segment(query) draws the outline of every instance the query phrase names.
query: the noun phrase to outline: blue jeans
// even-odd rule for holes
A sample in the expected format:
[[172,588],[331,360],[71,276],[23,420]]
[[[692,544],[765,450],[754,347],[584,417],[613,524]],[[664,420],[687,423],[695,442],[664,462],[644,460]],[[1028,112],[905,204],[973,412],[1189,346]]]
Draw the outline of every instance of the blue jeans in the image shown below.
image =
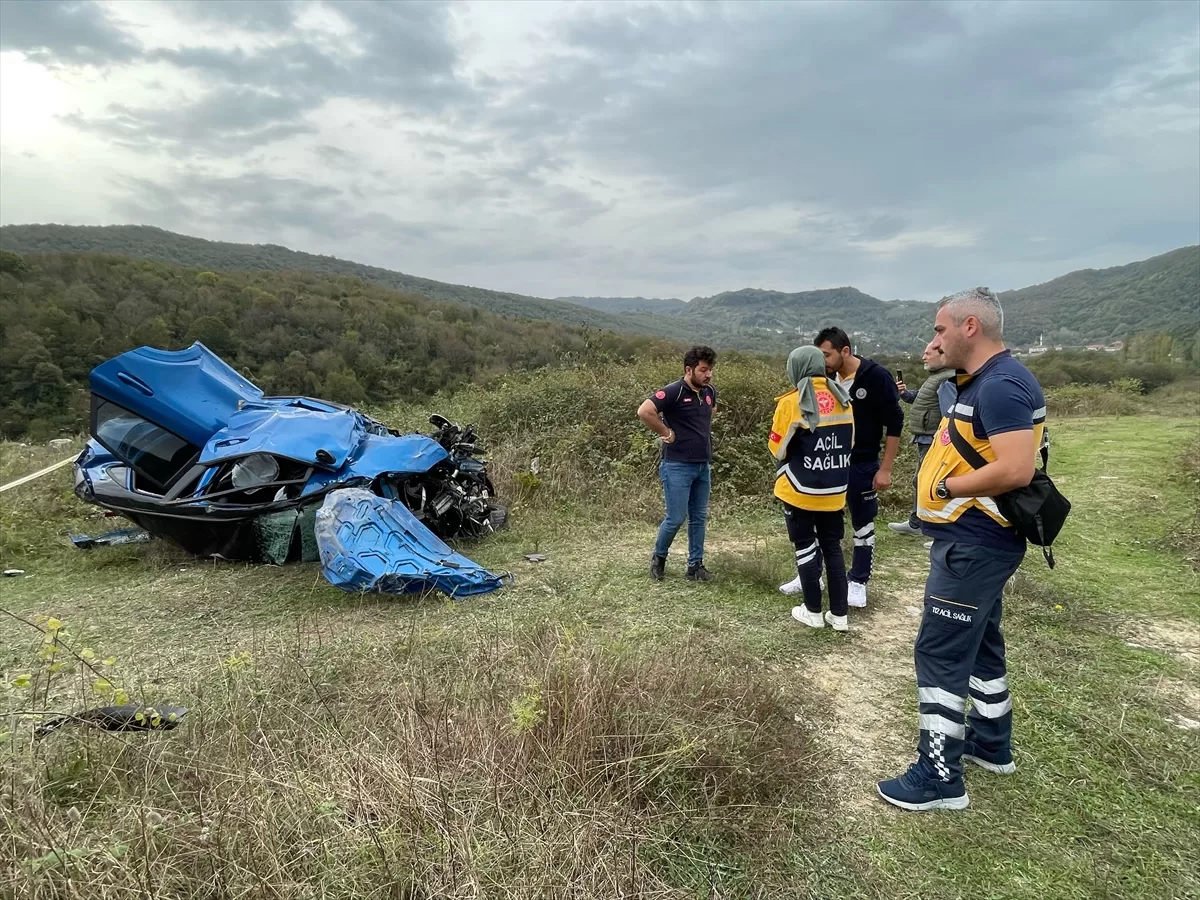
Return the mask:
[[688,522],[688,567],[702,563],[708,506],[711,484],[710,464],[706,463],[688,463],[666,460],[661,460],[659,470],[665,498],[666,515],[660,526],[654,551],[656,556],[665,559],[671,544],[686,518]]

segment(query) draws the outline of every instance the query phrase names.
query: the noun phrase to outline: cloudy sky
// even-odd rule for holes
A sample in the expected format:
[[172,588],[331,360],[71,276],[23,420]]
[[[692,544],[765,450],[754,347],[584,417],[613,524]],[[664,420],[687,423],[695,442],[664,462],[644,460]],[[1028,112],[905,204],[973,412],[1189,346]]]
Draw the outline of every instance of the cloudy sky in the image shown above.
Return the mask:
[[795,290],[851,284],[883,298],[932,299],[966,286],[1021,287],[1082,267],[1117,265],[1200,241],[1200,6],[1193,0],[1096,3],[1077,0],[982,2],[549,2],[297,2],[265,0],[71,2],[0,1],[0,223],[150,224],[212,239],[278,243],[448,281],[547,296],[571,294],[693,297],[746,286]]

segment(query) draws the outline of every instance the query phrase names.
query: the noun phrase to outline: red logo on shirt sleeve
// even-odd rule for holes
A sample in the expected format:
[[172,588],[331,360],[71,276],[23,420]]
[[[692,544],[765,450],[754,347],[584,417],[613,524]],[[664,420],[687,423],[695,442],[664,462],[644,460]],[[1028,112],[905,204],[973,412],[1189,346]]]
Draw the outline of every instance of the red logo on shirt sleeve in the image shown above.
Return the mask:
[[666,392],[662,390],[658,390],[654,395],[657,399],[662,400],[666,398]]
[[705,399],[707,405],[711,406],[712,404],[712,397],[711,395],[707,395]]
[[835,405],[834,397],[827,391],[822,390],[816,393],[816,398],[819,410],[822,415],[829,415],[834,411]]
[[772,442],[778,442],[782,440],[782,436],[775,432],[771,431],[768,439]]
[[940,436],[940,443],[944,446],[948,446],[953,442],[949,430],[949,426],[943,430]]

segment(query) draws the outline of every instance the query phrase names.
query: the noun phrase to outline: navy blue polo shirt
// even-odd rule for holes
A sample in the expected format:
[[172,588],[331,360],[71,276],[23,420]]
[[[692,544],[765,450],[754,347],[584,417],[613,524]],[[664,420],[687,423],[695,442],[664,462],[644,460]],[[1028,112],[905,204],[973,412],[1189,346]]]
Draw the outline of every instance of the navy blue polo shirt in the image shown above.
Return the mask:
[[682,378],[653,393],[649,398],[668,427],[675,432],[676,438],[673,444],[662,444],[662,456],[664,460],[698,464],[709,463],[711,459],[711,426],[713,409],[717,401],[717,391],[711,383],[697,392]]
[[[1046,402],[1040,385],[1030,371],[1006,349],[993,356],[968,380],[962,372],[941,386],[957,383],[957,411],[971,416],[973,434],[979,441],[1008,432],[1034,429],[1035,422],[1045,421]],[[1001,526],[980,509],[967,509],[954,523],[922,523],[922,531],[926,537],[1006,549],[1023,549],[1026,541],[1011,527]]]

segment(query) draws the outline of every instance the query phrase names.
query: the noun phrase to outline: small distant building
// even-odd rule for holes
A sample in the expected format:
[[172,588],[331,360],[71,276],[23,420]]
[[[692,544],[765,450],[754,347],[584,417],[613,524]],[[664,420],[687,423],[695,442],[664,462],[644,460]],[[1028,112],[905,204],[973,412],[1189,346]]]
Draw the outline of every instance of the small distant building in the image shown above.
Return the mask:
[[1103,344],[1090,344],[1086,345],[1086,351],[1098,352],[1104,350],[1105,348]]

